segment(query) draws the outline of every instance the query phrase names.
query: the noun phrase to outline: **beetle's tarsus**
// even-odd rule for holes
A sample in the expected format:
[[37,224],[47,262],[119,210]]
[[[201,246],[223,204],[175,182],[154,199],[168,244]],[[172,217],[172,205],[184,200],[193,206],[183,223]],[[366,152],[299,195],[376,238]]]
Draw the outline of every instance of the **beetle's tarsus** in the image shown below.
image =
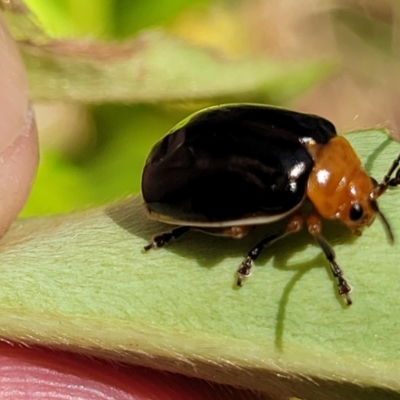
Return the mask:
[[350,296],[348,295],[350,294],[346,294],[344,295],[346,303],[348,306],[352,305],[352,301]]
[[144,247],[144,250],[147,251],[153,248],[158,248],[163,247],[165,243],[169,241],[171,239],[169,236],[170,232],[168,232],[154,237],[152,242]]
[[144,250],[147,251],[153,248],[158,248],[162,247],[172,239],[176,239],[188,232],[191,228],[187,226],[182,226],[175,228],[168,232],[161,233],[161,234],[154,237],[152,242],[144,247]]
[[163,247],[166,242],[163,237],[163,235],[159,235],[154,237],[152,242],[144,247],[144,250],[147,251],[153,248],[158,248]]
[[352,292],[352,288],[351,287],[342,276],[343,275],[339,275],[338,277],[337,275],[338,285],[338,291],[341,296],[345,298],[346,303],[349,307],[352,303],[352,299],[351,301],[350,293]]
[[156,246],[157,245],[153,242],[143,247],[145,251],[147,251]]
[[237,272],[238,276],[237,285],[242,287],[242,279],[249,276],[254,262],[259,256],[263,249],[286,235],[286,234],[297,231],[299,229],[291,229],[291,225],[290,222],[285,230],[267,236],[261,239],[248,253],[246,258],[245,258]]
[[251,268],[253,263],[253,259],[251,256],[247,256],[245,260],[242,263],[240,267],[237,272],[238,276],[237,281],[237,286],[242,286],[242,280],[250,275]]
[[350,297],[350,293],[352,292],[352,288],[351,287],[343,277],[343,272],[337,263],[333,260],[329,260],[334,277],[337,279],[338,291],[339,295],[345,298],[345,300],[348,306],[352,305],[352,301]]

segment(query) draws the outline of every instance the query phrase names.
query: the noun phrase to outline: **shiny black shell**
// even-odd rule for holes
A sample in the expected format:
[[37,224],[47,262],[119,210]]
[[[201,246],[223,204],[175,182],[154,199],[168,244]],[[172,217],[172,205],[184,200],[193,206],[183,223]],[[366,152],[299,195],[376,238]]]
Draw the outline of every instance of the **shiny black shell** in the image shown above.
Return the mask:
[[142,194],[150,216],[165,222],[198,226],[227,226],[232,223],[249,220],[251,224],[280,219],[299,207],[305,199],[307,181],[314,164],[312,157],[307,150],[306,143],[314,142],[323,145],[337,134],[332,123],[320,117],[263,105],[251,104],[230,104],[208,108],[194,114],[179,124],[154,146],[149,155],[144,168],[142,180]]

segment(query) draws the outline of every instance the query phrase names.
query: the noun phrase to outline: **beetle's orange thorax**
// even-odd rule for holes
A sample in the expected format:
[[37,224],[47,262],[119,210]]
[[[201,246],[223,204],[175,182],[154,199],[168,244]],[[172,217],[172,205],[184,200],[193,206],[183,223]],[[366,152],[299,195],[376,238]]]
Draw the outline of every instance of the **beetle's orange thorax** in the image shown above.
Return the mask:
[[[375,216],[375,212],[371,209],[370,198],[373,188],[373,184],[370,178],[363,168],[361,162],[349,143],[344,137],[338,136],[331,139],[327,144],[310,149],[315,164],[308,180],[307,195],[321,216],[328,219],[338,219],[347,225],[350,229],[355,230],[363,226],[371,224]],[[364,217],[360,220],[356,222],[351,221],[349,217],[350,209],[351,205],[357,202],[360,204],[364,211]]]

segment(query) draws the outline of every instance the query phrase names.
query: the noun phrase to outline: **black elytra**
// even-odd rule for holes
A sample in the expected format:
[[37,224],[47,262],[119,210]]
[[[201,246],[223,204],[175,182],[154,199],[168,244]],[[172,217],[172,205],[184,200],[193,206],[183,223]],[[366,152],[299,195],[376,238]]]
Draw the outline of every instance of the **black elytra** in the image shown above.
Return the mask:
[[148,158],[143,172],[142,185],[143,197],[150,212],[188,223],[234,221],[258,215],[266,215],[277,216],[293,209],[303,200],[308,177],[314,163],[312,157],[298,139],[311,139],[320,144],[324,144],[336,134],[334,126],[323,118],[270,107],[254,105],[232,105],[212,108],[196,114],[181,127],[172,131],[154,146]]

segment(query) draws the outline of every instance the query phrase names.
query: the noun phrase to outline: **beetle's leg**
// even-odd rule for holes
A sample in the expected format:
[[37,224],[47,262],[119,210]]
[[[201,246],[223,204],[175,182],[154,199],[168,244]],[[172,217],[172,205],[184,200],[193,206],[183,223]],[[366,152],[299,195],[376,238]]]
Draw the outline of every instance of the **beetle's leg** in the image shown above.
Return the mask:
[[339,265],[335,262],[335,254],[332,248],[326,240],[321,233],[321,222],[319,218],[316,214],[312,213],[307,219],[307,223],[308,229],[310,233],[315,239],[320,246],[324,253],[330,265],[331,270],[333,274],[337,281],[338,289],[339,294],[345,298],[347,305],[351,305],[352,301],[349,294],[351,293],[352,289],[343,276],[343,272]]
[[243,278],[248,277],[250,273],[253,263],[258,257],[263,249],[268,246],[287,235],[291,233],[298,232],[302,227],[303,223],[303,219],[301,215],[294,215],[289,221],[285,229],[273,234],[269,235],[265,237],[259,242],[248,252],[247,256],[242,263],[237,272],[238,276],[237,281],[237,286],[242,286],[242,282]]
[[151,249],[152,248],[158,248],[163,246],[167,243],[172,239],[176,239],[188,232],[191,228],[192,227],[186,226],[182,226],[175,228],[168,232],[161,233],[161,234],[154,237],[151,243],[146,246],[144,246],[144,250],[147,251]]

